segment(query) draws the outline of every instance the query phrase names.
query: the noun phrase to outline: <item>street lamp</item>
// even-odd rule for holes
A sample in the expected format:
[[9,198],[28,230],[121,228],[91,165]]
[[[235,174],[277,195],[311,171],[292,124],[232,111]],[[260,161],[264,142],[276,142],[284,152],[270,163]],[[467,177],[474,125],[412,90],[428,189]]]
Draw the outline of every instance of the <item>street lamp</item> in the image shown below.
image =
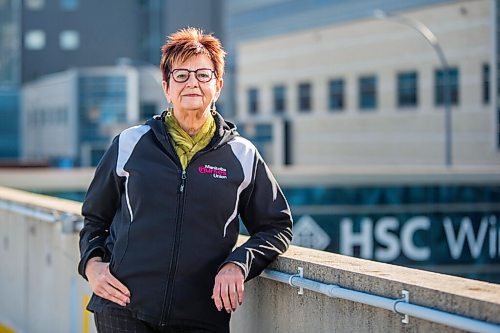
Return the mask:
[[437,38],[429,28],[421,22],[414,19],[393,14],[389,14],[379,9],[375,9],[373,14],[377,19],[390,21],[405,25],[417,31],[428,41],[435,51],[443,69],[444,93],[445,117],[445,163],[447,167],[451,167],[452,163],[452,130],[451,125],[452,121],[451,106],[451,83],[448,63],[439,43]]

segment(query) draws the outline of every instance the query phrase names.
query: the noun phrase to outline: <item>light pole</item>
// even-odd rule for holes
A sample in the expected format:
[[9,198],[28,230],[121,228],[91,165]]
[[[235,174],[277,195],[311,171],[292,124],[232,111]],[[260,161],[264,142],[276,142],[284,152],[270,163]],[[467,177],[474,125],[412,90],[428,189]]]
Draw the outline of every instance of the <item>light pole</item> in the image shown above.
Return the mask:
[[445,116],[445,165],[450,168],[452,164],[452,130],[451,125],[452,121],[451,106],[451,83],[448,63],[439,43],[437,38],[429,28],[421,22],[414,19],[393,14],[389,14],[379,9],[375,9],[373,14],[377,19],[390,21],[405,25],[417,31],[428,41],[435,51],[443,69],[444,96]]

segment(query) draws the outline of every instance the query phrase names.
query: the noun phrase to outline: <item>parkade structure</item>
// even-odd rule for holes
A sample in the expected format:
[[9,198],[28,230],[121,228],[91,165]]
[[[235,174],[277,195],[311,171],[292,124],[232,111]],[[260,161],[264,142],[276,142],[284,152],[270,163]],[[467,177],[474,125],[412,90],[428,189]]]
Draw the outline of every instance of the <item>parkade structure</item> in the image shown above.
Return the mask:
[[[245,303],[234,313],[231,325],[234,332],[395,332],[399,331],[432,332],[455,332],[461,329],[480,332],[500,332],[500,285],[402,267],[292,246],[285,254],[281,256],[259,277],[246,284]],[[0,332],[95,332],[90,312],[84,310],[91,292],[86,282],[77,274],[78,250],[78,231],[81,226],[81,203],[0,187],[0,261],[3,265],[0,274]]]

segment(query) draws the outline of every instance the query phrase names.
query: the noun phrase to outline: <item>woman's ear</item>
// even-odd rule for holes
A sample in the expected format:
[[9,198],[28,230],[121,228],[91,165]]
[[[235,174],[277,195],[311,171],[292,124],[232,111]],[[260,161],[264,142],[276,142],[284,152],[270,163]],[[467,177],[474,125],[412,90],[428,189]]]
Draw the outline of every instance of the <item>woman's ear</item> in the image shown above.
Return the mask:
[[221,78],[219,79],[217,79],[216,84],[216,98],[217,100],[220,95],[220,92],[223,86],[223,79]]
[[168,102],[170,102],[169,92],[169,88],[167,83],[164,79],[162,82],[163,93],[164,91],[165,97],[166,97]]

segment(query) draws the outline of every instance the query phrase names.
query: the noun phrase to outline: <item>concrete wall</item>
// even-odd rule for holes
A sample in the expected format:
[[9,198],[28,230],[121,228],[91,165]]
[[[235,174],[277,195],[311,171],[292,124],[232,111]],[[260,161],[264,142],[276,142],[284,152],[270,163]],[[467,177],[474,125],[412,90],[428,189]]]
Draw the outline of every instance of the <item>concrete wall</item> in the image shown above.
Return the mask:
[[[500,285],[482,282],[386,264],[292,246],[289,250],[268,268],[293,274],[297,273],[297,267],[303,267],[305,278],[395,299],[400,298],[402,289],[410,291],[410,302],[416,304],[491,322],[500,323]],[[450,332],[461,331],[446,326],[410,317],[409,324],[402,324],[401,316],[392,312],[366,305],[345,300],[331,298],[324,295],[305,290],[303,295],[298,295],[297,289],[281,283],[261,278],[256,278],[245,285],[245,301],[241,309],[237,311],[233,318],[232,326],[235,332],[249,333],[254,332],[433,332]]]
[[[92,317],[83,308],[91,291],[84,280],[77,275],[76,270],[78,259],[78,234],[73,232],[66,233],[63,213],[78,215],[80,211],[80,203],[23,192],[0,187],[0,318],[0,327],[8,327],[18,332],[86,332],[93,331]],[[290,250],[276,261],[270,268],[294,274],[298,266],[303,267],[306,278],[397,299],[403,289],[410,290],[410,302],[500,324],[500,285],[493,284],[416,270],[292,246]],[[235,313],[232,322],[233,332],[433,332],[451,332],[455,330],[411,317],[409,325],[402,324],[400,316],[388,311],[348,301],[330,298],[306,290],[302,297],[290,286],[261,278],[257,278],[246,284],[245,304]],[[38,212],[39,217],[29,217],[19,212],[27,208]],[[50,212],[56,217],[54,222],[44,221]]]
[[78,247],[78,233],[64,233],[62,222],[50,222],[5,210],[5,204],[14,209],[31,208],[37,210],[43,216],[53,213],[56,217],[62,213],[79,215],[81,205],[75,202],[0,188],[0,260],[1,264],[0,275],[0,324],[18,332],[62,332],[85,332],[94,331],[91,313],[84,311],[84,305],[91,294],[88,285],[77,273],[77,265],[79,256]]

